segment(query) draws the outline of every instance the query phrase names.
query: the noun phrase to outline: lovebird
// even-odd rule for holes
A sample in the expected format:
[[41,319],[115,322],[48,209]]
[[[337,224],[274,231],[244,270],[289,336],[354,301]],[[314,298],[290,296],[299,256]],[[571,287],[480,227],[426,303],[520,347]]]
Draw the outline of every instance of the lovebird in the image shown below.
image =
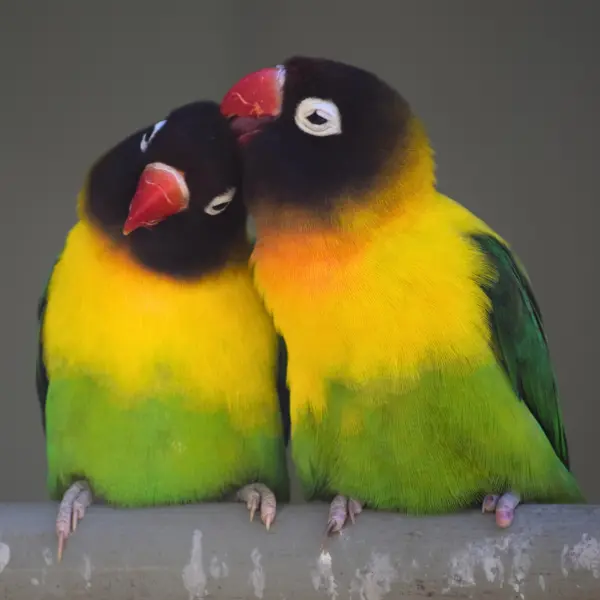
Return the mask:
[[584,497],[571,470],[558,388],[540,309],[527,273],[507,242],[465,207],[437,190],[434,155],[424,126],[402,95],[372,72],[329,59],[294,56],[279,66],[264,68],[241,79],[225,95],[220,105],[243,149],[245,201],[256,224],[256,243],[251,258],[255,282],[288,348],[292,456],[307,498],[332,500],[326,532],[337,532],[365,507],[417,514],[442,514],[481,504],[483,512],[494,512],[497,526],[509,527],[519,502],[584,503]]
[[240,195],[241,160],[237,142],[216,102],[191,102],[172,111],[166,118],[129,136],[103,155],[92,167],[78,198],[78,218],[55,265],[39,306],[39,350],[37,362],[37,387],[47,444],[48,489],[52,498],[60,501],[56,525],[59,561],[67,538],[75,529],[93,499],[126,508],[217,500],[237,492],[237,499],[246,502],[252,518],[257,510],[268,530],[276,516],[276,500],[287,500],[289,494],[283,422],[278,393],[281,376],[277,371],[279,343],[273,324],[253,283],[248,263],[251,247],[246,235],[246,211]]

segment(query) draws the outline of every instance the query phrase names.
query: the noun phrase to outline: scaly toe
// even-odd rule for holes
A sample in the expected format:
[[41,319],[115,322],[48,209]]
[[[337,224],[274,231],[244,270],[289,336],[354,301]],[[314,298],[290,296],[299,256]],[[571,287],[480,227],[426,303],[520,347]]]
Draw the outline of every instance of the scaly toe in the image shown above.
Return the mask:
[[256,484],[255,488],[260,494],[260,503],[261,519],[268,531],[275,519],[276,513],[276,496],[268,487],[263,484]]
[[76,531],[79,520],[80,521],[84,518],[86,510],[92,503],[92,495],[89,486],[85,488],[77,496],[73,503],[72,516],[72,523],[71,528],[73,533]]
[[520,495],[515,492],[509,492],[502,494],[490,494],[486,495],[482,503],[482,513],[495,513],[495,520],[498,527],[502,528],[506,528],[510,526],[514,520],[515,511],[521,500]]
[[513,492],[503,494],[499,499],[496,508],[496,525],[501,528],[506,528],[510,526],[514,519],[515,511],[520,502],[520,495]]
[[351,520],[352,524],[355,524],[357,516],[362,512],[363,507],[361,502],[351,497],[348,501],[348,514]]
[[495,512],[496,508],[500,496],[491,494],[484,497],[482,504],[482,513]]
[[237,498],[246,503],[247,507],[250,512],[250,520],[252,521],[257,510],[260,510],[261,519],[268,531],[275,519],[276,513],[276,498],[274,493],[265,485],[261,483],[254,483],[245,486],[237,492]]
[[237,499],[245,503],[247,508],[250,514],[250,521],[253,521],[256,510],[258,510],[260,503],[260,497],[259,493],[255,490],[252,484],[242,487],[237,493]]
[[249,516],[251,523],[254,519],[255,513],[259,509],[260,505],[260,497],[258,493],[254,492],[250,497],[247,504],[247,507],[249,511]]
[[63,496],[59,506],[56,522],[56,531],[58,539],[57,550],[57,562],[61,562],[66,541],[71,534],[75,531],[78,521],[82,519],[85,513],[85,509],[92,503],[92,494],[88,484],[84,481],[78,481],[69,487]]
[[345,522],[340,519],[336,518],[330,518],[327,524],[326,531],[326,536],[331,536],[337,533],[341,532],[342,529]]
[[496,524],[501,528],[508,528],[512,523],[514,519],[514,510],[508,509],[504,510],[496,510]]
[[341,531],[345,523],[348,516],[348,501],[346,497],[342,495],[335,496],[330,505],[328,521],[326,529],[326,535],[330,536]]

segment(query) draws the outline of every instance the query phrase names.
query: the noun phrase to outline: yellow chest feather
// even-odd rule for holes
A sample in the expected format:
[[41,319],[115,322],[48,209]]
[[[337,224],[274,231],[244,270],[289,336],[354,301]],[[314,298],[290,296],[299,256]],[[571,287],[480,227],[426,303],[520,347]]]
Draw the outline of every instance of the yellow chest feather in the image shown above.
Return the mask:
[[489,358],[487,318],[488,299],[475,281],[480,276],[492,276],[481,255],[462,237],[461,232],[491,231],[465,208],[441,196],[427,209],[408,220],[391,221],[368,240],[358,238],[358,233],[347,239],[324,232],[303,233],[295,241],[268,235],[253,253],[256,282],[274,316],[276,326],[285,337],[289,351],[288,375],[292,391],[293,412],[305,401],[317,409],[324,381],[338,378],[349,384],[360,385],[381,377],[407,386],[427,364],[462,363],[465,367]]
[[50,378],[78,373],[105,376],[120,388],[119,401],[134,403],[149,385],[156,391],[162,384],[169,393],[185,392],[185,396],[205,407],[208,401],[226,401],[230,404],[242,404],[250,401],[268,406],[274,402],[273,377],[275,361],[275,333],[271,322],[254,288],[247,267],[231,267],[218,274],[192,282],[178,281],[142,268],[120,249],[113,245],[86,223],[80,222],[70,232],[61,259],[55,268],[49,287],[49,299],[44,325],[45,358]]

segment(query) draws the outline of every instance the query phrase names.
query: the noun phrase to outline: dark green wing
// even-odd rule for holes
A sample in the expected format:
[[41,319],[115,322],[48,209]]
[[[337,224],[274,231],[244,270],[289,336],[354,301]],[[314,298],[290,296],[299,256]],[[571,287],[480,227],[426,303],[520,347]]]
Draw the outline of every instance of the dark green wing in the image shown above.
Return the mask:
[[277,386],[277,390],[282,421],[285,447],[287,447],[289,441],[291,425],[290,408],[290,391],[287,382],[287,348],[283,337],[278,336]]
[[54,264],[50,275],[38,304],[37,319],[38,317],[38,349],[36,365],[36,389],[41,412],[42,424],[44,431],[46,422],[45,418],[46,400],[49,382],[44,361],[43,334],[43,330],[44,318],[47,305],[48,289],[50,280],[55,267],[59,259],[57,259]]
[[498,272],[495,282],[484,282],[482,286],[491,301],[490,324],[493,337],[493,346],[498,360],[502,365],[517,395],[527,406],[542,428],[564,465],[569,468],[568,448],[562,417],[556,379],[549,351],[540,310],[527,275],[507,246],[497,239],[487,234],[479,234],[470,236]]

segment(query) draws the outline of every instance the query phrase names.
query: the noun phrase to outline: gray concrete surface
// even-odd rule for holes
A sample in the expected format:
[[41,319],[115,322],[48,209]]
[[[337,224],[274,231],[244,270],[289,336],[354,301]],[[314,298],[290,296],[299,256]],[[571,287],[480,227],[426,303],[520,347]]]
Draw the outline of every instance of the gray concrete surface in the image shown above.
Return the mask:
[[250,523],[243,504],[208,505],[146,510],[114,510],[107,507],[93,507],[68,544],[62,564],[55,564],[54,504],[4,504],[0,506],[0,598],[14,600],[77,599],[110,600],[191,600],[195,598],[283,600],[301,599],[360,600],[443,598],[546,600],[598,600],[600,596],[600,506],[526,506],[519,508],[514,526],[508,532],[496,529],[493,517],[475,512],[435,518],[411,518],[395,514],[366,512],[340,536],[330,542],[325,553],[320,548],[327,509],[325,505],[283,506],[271,532],[266,532],[258,522]]

